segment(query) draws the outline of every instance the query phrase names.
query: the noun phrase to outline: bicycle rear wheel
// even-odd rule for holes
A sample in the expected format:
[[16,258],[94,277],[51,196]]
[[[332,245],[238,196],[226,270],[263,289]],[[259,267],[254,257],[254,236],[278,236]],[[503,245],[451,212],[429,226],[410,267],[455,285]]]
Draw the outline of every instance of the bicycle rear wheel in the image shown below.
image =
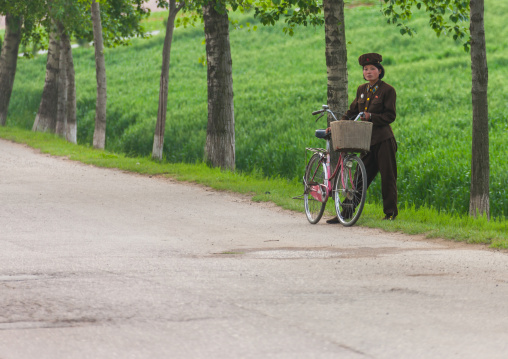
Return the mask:
[[355,155],[345,155],[338,171],[335,186],[334,197],[336,210],[339,221],[345,226],[350,226],[354,225],[361,215],[365,202],[367,187],[367,181],[366,170],[364,165],[360,158]]
[[306,168],[304,178],[304,205],[307,218],[312,225],[318,223],[322,216],[327,202],[327,191],[325,183],[325,179],[327,178],[327,170],[324,162],[319,154],[314,154],[309,161]]

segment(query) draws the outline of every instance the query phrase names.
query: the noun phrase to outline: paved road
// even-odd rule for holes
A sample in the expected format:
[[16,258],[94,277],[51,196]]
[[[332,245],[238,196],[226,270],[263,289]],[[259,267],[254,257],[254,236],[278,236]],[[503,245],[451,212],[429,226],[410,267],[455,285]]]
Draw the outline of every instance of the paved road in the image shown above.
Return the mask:
[[0,140],[0,359],[47,358],[447,358],[506,358],[508,354],[508,254],[480,248],[359,228],[350,229],[323,224],[309,226],[304,216],[249,202],[245,198],[159,178],[134,175],[115,170],[101,169],[45,155],[23,146]]

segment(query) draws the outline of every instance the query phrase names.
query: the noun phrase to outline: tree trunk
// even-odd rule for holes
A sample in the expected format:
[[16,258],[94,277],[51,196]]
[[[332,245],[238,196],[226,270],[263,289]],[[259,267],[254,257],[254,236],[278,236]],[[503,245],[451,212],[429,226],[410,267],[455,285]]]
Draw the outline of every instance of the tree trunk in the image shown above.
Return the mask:
[[[345,35],[344,0],[324,0],[323,7],[325,22],[325,51],[327,71],[327,97],[328,105],[333,112],[337,113],[338,120],[348,108],[348,81],[346,40]],[[339,153],[332,151],[331,155],[332,170],[338,160]],[[328,115],[328,127],[333,119],[332,115]]]
[[38,112],[36,116],[32,130],[45,132],[48,131],[54,133],[56,128],[56,123],[58,104],[58,87],[59,69],[60,47],[56,28],[53,28],[50,33],[46,70],[46,75],[44,88]]
[[205,150],[205,160],[209,165],[226,169],[235,169],[235,138],[234,115],[233,92],[232,63],[229,38],[229,23],[226,8],[222,14],[215,10],[216,2],[211,0],[203,9],[203,16],[204,20],[207,58],[208,107],[208,117],[207,136]]
[[473,111],[472,142],[471,180],[470,197],[470,207],[469,212],[471,216],[485,215],[490,218],[489,197],[489,150],[488,105],[487,91],[488,83],[488,73],[484,24],[484,0],[470,0],[470,6],[471,63],[472,75],[472,107]]
[[67,37],[66,49],[67,57],[66,63],[67,79],[66,86],[67,84],[67,124],[65,130],[65,136],[67,140],[72,143],[77,143],[77,135],[76,102],[75,72],[74,68],[72,50],[71,45],[69,37]]
[[99,4],[94,0],[92,0],[91,11],[95,52],[97,88],[95,127],[93,139],[93,148],[104,149],[105,145],[106,131],[106,116],[107,94],[106,71],[105,64],[103,40],[102,29]]
[[20,17],[7,14],[5,20],[5,35],[0,58],[0,125],[5,126],[7,117],[8,109],[14,83],[16,71],[19,48],[21,40],[21,32],[22,18]]
[[167,111],[168,91],[170,59],[172,41],[174,28],[175,18],[183,3],[177,7],[176,4],[176,0],[170,0],[168,20],[167,23],[165,39],[163,47],[162,64],[161,76],[160,80],[159,99],[157,119],[154,138],[152,154],[152,158],[159,160],[162,160],[163,154],[164,136]]
[[57,114],[56,129],[55,133],[63,137],[65,136],[65,131],[67,120],[67,68],[68,50],[67,45],[68,43],[70,48],[70,42],[68,41],[68,37],[64,31],[63,27],[59,26],[60,42],[59,76],[58,79],[58,95]]

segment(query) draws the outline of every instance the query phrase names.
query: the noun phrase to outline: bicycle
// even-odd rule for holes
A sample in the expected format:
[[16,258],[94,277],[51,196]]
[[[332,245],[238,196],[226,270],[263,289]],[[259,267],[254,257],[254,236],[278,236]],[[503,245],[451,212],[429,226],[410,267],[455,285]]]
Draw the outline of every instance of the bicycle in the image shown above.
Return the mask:
[[[330,171],[330,149],[331,131],[327,133],[326,130],[318,129],[315,133],[315,137],[326,140],[326,148],[305,148],[313,153],[306,167],[303,179],[304,189],[304,205],[307,218],[312,225],[319,222],[324,212],[329,197],[333,194],[335,202],[335,208],[339,221],[345,226],[351,226],[355,224],[361,215],[365,202],[367,183],[366,169],[361,159],[352,151],[340,151],[339,160],[332,175]],[[312,112],[313,115],[322,114],[316,119],[316,123],[324,114],[330,113],[335,121],[338,121],[334,114],[327,105],[323,105],[321,110]],[[354,120],[355,122],[363,115],[362,111]],[[336,177],[334,189],[332,191],[332,182]]]

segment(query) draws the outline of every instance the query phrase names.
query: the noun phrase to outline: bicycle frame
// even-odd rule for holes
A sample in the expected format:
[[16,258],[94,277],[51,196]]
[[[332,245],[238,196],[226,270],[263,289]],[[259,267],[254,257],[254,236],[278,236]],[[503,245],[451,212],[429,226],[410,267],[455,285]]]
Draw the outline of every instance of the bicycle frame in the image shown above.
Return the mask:
[[[326,138],[326,149],[316,148],[307,148],[307,150],[317,153],[321,156],[320,165],[324,160],[325,168],[326,168],[324,181],[324,185],[316,186],[318,185],[313,185],[309,186],[311,196],[319,202],[326,202],[332,193],[332,181],[338,173],[338,169],[344,167],[344,161],[350,154],[346,152],[341,152],[336,166],[334,172],[330,176],[330,163],[331,165],[330,156],[330,140]],[[330,113],[335,121],[338,121],[335,115],[327,106],[323,106],[323,110],[317,111],[313,114],[323,113],[316,119],[316,123],[325,113]],[[352,177],[351,171],[349,171],[350,182],[352,186],[352,190],[356,190],[353,178]],[[353,121],[357,121],[364,113],[360,112]],[[344,180],[344,176],[342,176],[342,187],[347,188]],[[319,167],[318,166],[313,174],[311,179],[313,180]],[[321,186],[326,188],[318,188]],[[305,185],[307,187],[306,182]]]
[[[332,193],[332,181],[337,175],[339,168],[343,168],[345,159],[350,155],[345,152],[341,152],[336,166],[334,172],[330,175],[331,172],[330,167],[331,163],[330,158],[330,153],[329,151],[330,147],[329,140],[327,140],[326,150],[318,149],[308,149],[315,153],[319,153],[321,156],[320,162],[319,160],[320,165],[324,162],[326,170],[325,172],[324,185],[309,185],[310,193],[313,198],[320,202],[326,202]],[[352,185],[352,189],[356,191],[354,184],[351,172],[349,172],[350,182]],[[315,177],[320,166],[317,166],[311,178],[311,182]],[[347,184],[344,181],[344,176],[342,176],[342,184],[345,189]],[[322,186],[325,188],[318,188]]]
[[[307,218],[311,224],[317,224],[322,217],[329,197],[333,195],[337,220],[345,226],[353,226],[361,215],[365,203],[366,183],[366,169],[361,159],[352,151],[340,151],[337,163],[332,174],[331,165],[331,134],[322,130],[316,130],[316,137],[326,140],[326,149],[320,148],[307,148],[307,153],[313,152],[307,164],[303,178],[304,192],[302,196],[293,198],[299,198],[303,197],[305,210]],[[334,120],[338,120],[327,105],[323,105],[321,110],[313,111],[312,115],[320,115],[316,121],[326,113],[330,113]],[[355,121],[362,117],[362,112],[353,120]]]

